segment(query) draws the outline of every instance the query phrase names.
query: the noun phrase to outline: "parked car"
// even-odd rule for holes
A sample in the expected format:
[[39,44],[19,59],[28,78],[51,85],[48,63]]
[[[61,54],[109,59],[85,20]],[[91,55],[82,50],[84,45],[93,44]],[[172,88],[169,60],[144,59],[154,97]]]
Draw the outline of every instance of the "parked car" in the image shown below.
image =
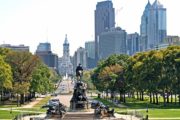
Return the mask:
[[48,101],[48,105],[50,105],[54,106],[59,105],[60,102],[59,99],[52,99]]
[[53,93],[53,94],[50,95],[52,96],[57,96],[58,94],[57,93]]
[[102,102],[95,100],[94,100],[89,103],[91,103],[91,107],[92,109],[96,109],[97,105],[99,104],[101,106],[105,106]]

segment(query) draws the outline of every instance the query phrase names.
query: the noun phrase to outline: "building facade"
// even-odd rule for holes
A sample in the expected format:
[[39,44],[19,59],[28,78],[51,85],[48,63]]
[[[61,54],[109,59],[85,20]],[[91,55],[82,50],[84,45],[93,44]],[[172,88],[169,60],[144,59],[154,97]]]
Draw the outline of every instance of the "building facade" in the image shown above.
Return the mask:
[[53,69],[54,70],[58,73],[59,73],[58,70],[58,56],[56,54],[52,53],[51,48],[51,44],[49,43],[40,43],[37,47],[36,53],[35,54],[40,57],[40,58],[48,67]]
[[145,50],[149,50],[154,48],[160,44],[162,44],[163,40],[165,39],[167,35],[166,24],[166,8],[164,8],[162,4],[157,0],[155,0],[153,4],[151,6],[151,2],[150,4],[149,0],[146,6],[142,16],[141,19],[140,33],[141,37],[141,44],[140,49]]
[[69,51],[70,53],[69,47],[69,43],[67,38],[67,34],[66,36],[65,39],[63,46],[63,54],[62,58],[59,59],[59,70],[60,74],[64,76],[69,75],[73,75],[73,64],[71,62],[70,56]]
[[126,38],[127,34],[125,30],[123,30],[119,27],[115,28],[113,28],[105,32],[102,32],[99,37],[99,58],[102,59],[106,58],[113,54],[127,54],[126,45]]
[[39,43],[38,48],[37,46],[37,51],[39,52],[43,51],[41,52],[47,51],[45,52],[50,51],[51,51],[51,44],[47,42],[45,43]]
[[95,59],[95,42],[93,41],[87,41],[89,42],[85,42],[85,48],[87,52],[87,57],[94,59]]
[[89,69],[94,68],[96,64],[95,61],[95,42],[93,41],[87,41],[89,42],[85,42],[85,49],[87,52],[87,68]]
[[75,71],[77,66],[80,64],[82,65],[83,69],[87,69],[87,50],[86,52],[85,48],[80,47],[76,50],[78,51],[75,51],[73,58],[73,62],[74,70]]
[[108,0],[106,1],[98,2],[96,6],[95,15],[95,58],[97,62],[99,58],[99,35],[107,29],[113,28],[115,25],[115,10],[114,10],[112,1]]
[[15,45],[7,44],[4,44],[0,45],[0,47],[7,48],[11,49],[15,51],[22,51],[29,52],[29,46],[21,45]]
[[166,37],[164,42],[170,45],[180,45],[180,37],[178,36],[168,36]]
[[140,37],[138,33],[134,33],[132,34],[128,34],[127,37],[127,51],[128,55],[133,55],[137,52],[139,51],[140,45]]

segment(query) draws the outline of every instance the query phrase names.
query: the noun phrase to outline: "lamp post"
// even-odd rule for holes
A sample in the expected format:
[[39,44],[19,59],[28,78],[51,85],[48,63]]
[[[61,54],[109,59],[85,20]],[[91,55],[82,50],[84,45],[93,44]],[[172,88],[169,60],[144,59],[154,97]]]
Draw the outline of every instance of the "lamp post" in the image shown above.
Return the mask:
[[148,104],[147,102],[146,114],[146,120],[148,120]]

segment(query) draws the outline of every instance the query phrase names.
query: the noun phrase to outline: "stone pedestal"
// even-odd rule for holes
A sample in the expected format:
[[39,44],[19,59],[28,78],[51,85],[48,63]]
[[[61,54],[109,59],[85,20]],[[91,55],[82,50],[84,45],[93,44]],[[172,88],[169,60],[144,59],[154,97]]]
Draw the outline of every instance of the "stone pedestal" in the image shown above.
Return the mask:
[[89,108],[88,101],[86,94],[86,85],[81,81],[77,81],[74,88],[73,96],[70,102],[70,109],[72,110],[87,109]]

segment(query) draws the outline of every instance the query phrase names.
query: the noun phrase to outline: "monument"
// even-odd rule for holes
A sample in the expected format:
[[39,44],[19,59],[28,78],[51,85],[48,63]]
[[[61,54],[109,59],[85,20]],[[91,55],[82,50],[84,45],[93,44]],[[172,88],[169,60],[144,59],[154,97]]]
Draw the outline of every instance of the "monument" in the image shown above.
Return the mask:
[[74,89],[73,95],[70,102],[70,109],[73,110],[87,109],[89,108],[88,101],[86,94],[86,88],[87,88],[85,83],[82,82],[83,70],[81,65],[80,63],[78,67],[77,65],[76,72],[76,76],[77,80],[75,84]]

